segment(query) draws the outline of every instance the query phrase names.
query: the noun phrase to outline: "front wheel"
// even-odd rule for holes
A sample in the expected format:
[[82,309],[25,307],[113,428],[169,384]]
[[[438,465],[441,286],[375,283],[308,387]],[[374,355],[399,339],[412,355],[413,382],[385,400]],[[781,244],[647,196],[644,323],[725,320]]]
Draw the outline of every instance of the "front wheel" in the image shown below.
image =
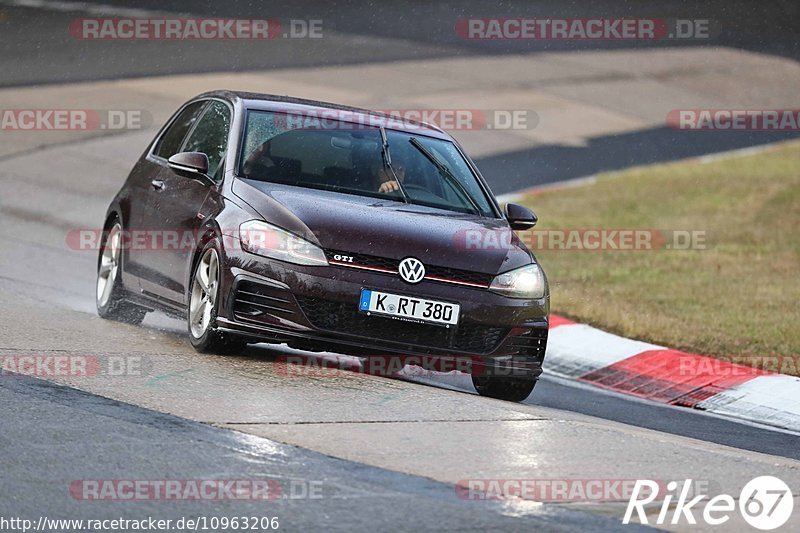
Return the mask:
[[507,401],[520,402],[524,400],[530,395],[534,388],[537,381],[537,377],[481,376],[472,375],[472,381],[479,395]]
[[193,347],[199,352],[218,353],[231,353],[240,351],[246,347],[246,342],[234,337],[224,334],[216,329],[216,321],[219,297],[219,288],[221,277],[220,257],[216,247],[215,241],[211,241],[204,247],[199,260],[196,264],[191,280],[187,313],[187,322],[190,341]]

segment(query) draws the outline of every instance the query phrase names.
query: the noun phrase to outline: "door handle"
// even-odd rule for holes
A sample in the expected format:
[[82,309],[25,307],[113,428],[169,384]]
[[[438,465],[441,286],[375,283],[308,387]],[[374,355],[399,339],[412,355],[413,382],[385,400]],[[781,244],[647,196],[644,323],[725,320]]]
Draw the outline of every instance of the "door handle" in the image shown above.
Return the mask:
[[164,182],[160,180],[152,180],[151,183],[152,188],[157,191],[160,191],[164,189]]

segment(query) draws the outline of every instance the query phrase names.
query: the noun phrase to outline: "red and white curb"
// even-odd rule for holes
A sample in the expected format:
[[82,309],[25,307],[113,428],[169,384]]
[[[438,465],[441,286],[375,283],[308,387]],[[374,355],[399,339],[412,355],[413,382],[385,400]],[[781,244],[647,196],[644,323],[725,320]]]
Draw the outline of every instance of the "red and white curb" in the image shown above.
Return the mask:
[[800,432],[800,378],[739,365],[710,357],[686,353],[660,346],[625,338],[554,315],[552,315],[544,368],[546,373],[586,383],[625,394],[669,404],[694,408],[725,416]]

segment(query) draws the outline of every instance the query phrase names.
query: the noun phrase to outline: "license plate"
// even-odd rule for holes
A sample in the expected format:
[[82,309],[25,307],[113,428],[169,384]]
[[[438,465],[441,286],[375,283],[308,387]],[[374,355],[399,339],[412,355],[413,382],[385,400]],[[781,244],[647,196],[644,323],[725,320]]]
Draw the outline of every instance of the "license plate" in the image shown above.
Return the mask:
[[368,314],[374,314],[393,317],[418,322],[425,322],[449,326],[458,324],[460,305],[452,303],[386,293],[362,288],[359,310]]

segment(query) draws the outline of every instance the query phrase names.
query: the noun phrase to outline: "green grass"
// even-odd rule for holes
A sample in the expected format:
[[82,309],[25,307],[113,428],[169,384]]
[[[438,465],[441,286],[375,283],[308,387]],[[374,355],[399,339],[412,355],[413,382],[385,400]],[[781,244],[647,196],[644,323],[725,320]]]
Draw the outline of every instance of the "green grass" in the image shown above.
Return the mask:
[[541,220],[536,229],[623,228],[705,230],[708,248],[701,250],[613,251],[539,250],[535,251],[551,282],[552,311],[622,335],[696,353],[724,357],[800,354],[800,143],[791,142],[755,155],[720,160],[705,164],[689,161],[639,168],[600,176],[595,184],[545,191],[526,197],[523,203],[533,208]]

